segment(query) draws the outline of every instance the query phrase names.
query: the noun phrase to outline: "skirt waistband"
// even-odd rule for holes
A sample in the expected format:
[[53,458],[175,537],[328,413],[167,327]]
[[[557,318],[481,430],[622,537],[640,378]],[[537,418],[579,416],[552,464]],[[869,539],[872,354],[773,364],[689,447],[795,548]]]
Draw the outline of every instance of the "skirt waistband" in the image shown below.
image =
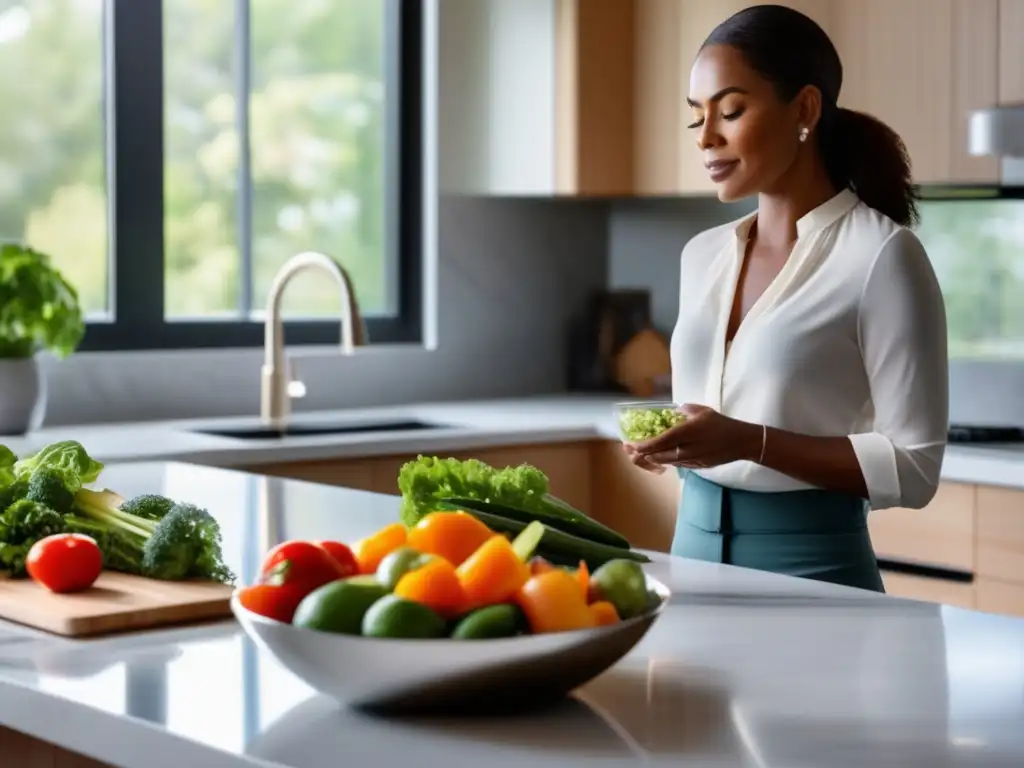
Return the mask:
[[816,489],[777,492],[773,493],[730,489],[705,479],[693,472],[684,470],[680,472],[684,482],[679,513],[680,520],[710,533],[756,533],[760,534],[781,533],[840,533],[858,531],[866,528],[867,501],[851,495]]

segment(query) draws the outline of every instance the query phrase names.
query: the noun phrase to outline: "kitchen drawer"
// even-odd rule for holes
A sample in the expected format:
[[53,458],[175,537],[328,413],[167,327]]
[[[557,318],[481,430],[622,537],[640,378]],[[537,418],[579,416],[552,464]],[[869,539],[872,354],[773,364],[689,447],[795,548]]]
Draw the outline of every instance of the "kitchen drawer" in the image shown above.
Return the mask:
[[944,579],[926,577],[902,573],[883,571],[882,576],[887,595],[966,608],[974,608],[976,602],[975,585],[969,582],[961,582]]
[[987,578],[981,578],[976,585],[976,609],[987,612],[1024,617],[1024,584],[1003,581]]
[[286,462],[246,467],[242,470],[252,473],[368,491],[376,490],[374,486],[374,466],[372,460],[321,460]]
[[594,518],[624,535],[634,547],[666,552],[670,549],[681,491],[681,485],[677,472],[668,471],[660,475],[649,474],[633,465],[617,440],[594,442],[592,449],[592,465]]
[[868,517],[868,524],[874,548],[879,558],[912,562],[967,572],[975,572],[974,536],[977,504],[976,486],[962,483],[942,483],[931,503],[923,509],[915,510],[899,508],[871,511]]
[[981,485],[978,489],[977,502],[977,571],[980,577],[989,577],[1007,582],[1024,584],[1024,491]]
[[0,765],[21,768],[113,768],[105,763],[101,763],[90,758],[74,753],[19,732],[0,726],[0,752],[3,756]]

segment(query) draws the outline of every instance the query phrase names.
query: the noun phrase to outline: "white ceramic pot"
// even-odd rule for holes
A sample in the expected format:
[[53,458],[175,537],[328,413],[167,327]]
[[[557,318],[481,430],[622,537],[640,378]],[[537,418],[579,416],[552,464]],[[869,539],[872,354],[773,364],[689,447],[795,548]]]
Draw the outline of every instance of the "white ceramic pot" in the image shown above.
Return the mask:
[[0,359],[0,435],[19,435],[40,428],[45,413],[47,394],[45,376],[36,358]]

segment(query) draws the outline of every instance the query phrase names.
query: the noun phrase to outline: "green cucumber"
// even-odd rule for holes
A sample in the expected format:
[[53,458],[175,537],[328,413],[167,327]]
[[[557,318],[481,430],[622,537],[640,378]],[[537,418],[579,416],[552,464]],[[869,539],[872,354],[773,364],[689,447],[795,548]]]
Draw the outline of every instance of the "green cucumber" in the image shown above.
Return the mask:
[[[560,500],[553,500],[556,505],[551,508],[562,510],[562,514],[545,511],[526,510],[486,501],[457,498],[443,498],[441,502],[460,508],[465,508],[471,505],[475,509],[524,523],[539,521],[549,527],[583,539],[626,550],[630,549],[630,543],[624,536],[578,511]],[[549,503],[554,499],[548,499]]]
[[[585,561],[589,569],[593,571],[609,560],[624,559],[642,563],[650,562],[649,557],[630,549],[625,549],[581,538],[556,529],[544,524],[544,531],[536,550],[536,554],[541,554],[554,563],[563,563],[575,565],[581,560]],[[477,505],[491,506],[481,502],[464,500],[460,507],[467,513],[475,517],[496,532],[517,536],[530,524],[502,516],[480,509],[476,509]]]
[[538,521],[533,521],[527,525],[516,537],[512,543],[513,549],[519,559],[524,562],[530,559],[539,544],[542,540],[545,534],[545,526]]

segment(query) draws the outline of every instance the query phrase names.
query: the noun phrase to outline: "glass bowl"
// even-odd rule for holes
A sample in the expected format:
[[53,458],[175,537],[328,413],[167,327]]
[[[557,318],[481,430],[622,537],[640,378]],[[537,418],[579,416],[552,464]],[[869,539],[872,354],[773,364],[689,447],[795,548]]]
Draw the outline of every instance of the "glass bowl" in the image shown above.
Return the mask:
[[680,410],[680,406],[670,401],[632,401],[616,403],[613,407],[620,436],[623,441],[633,443],[646,441],[683,422],[686,417]]

